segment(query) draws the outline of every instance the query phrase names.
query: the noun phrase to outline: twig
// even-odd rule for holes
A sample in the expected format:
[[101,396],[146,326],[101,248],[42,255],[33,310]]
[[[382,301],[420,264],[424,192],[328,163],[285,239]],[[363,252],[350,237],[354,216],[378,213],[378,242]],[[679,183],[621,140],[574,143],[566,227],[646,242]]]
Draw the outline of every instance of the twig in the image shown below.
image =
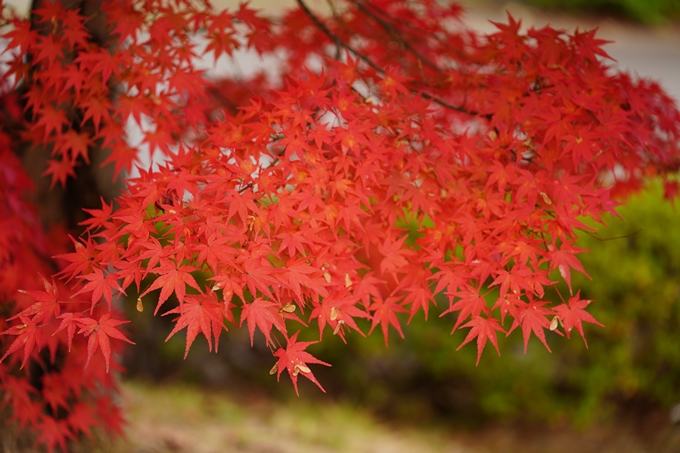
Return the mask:
[[624,235],[617,236],[604,238],[599,237],[596,235],[584,230],[585,233],[597,240],[601,242],[623,239],[632,237],[638,234],[644,230],[644,228],[641,228],[631,233]]
[[441,74],[442,71],[438,66],[426,57],[424,56],[417,50],[406,40],[400,37],[398,32],[388,23],[381,19],[371,11],[359,0],[352,0],[353,2],[359,9],[363,11],[380,25],[385,31],[391,35],[394,40],[399,42],[408,50],[417,57],[420,61]]
[[[307,6],[303,0],[296,0],[299,6],[316,26],[330,38],[336,45],[345,49],[357,57],[380,74],[385,76],[385,71],[365,55],[355,49],[346,43],[339,37],[332,32]],[[411,90],[414,94],[419,93],[423,98],[431,101],[443,107],[473,116],[479,115],[479,112],[469,110],[462,107],[455,106],[451,104],[425,92],[420,92],[416,90]]]
[[[392,16],[382,9],[375,6],[370,1],[360,0],[364,5],[365,8],[369,8],[373,9],[373,15],[379,14],[396,23],[400,23],[407,27],[411,29],[416,29],[411,22],[406,21],[400,18]],[[466,60],[470,60],[469,59],[468,55],[458,49],[452,47],[443,39],[435,33],[428,35],[438,42],[445,48],[449,51],[453,53]]]
[[296,0],[299,6],[318,28],[334,41],[333,42],[338,46],[344,48],[359,58],[365,63],[381,74],[385,74],[385,71],[366,56],[354,49],[343,41],[343,40],[332,32],[327,27],[306,5],[303,0]]

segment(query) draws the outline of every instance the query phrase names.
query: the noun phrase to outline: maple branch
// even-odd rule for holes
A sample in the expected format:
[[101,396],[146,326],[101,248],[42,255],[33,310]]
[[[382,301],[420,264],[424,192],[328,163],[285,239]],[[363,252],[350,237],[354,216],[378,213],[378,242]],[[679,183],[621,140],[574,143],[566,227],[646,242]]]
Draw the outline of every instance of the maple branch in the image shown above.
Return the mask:
[[[337,47],[342,47],[357,57],[373,69],[382,75],[385,75],[385,71],[368,57],[352,47],[331,31],[308,7],[303,0],[296,0],[297,3],[314,24],[335,43]],[[431,101],[441,106],[458,112],[467,114],[475,117],[479,112],[470,110],[451,104],[425,92],[419,92],[415,90],[411,90],[413,94],[418,93],[424,98]]]
[[[340,26],[347,32],[350,34],[353,33],[341,18],[337,10],[334,0],[326,0],[326,2],[331,11],[333,17]],[[336,54],[335,59],[340,61],[341,57],[341,51],[342,47],[336,45]]]
[[344,48],[359,58],[365,63],[381,74],[385,74],[385,71],[366,56],[350,46],[346,43],[338,36],[333,33],[308,7],[303,0],[296,0],[296,1],[300,7],[315,25],[334,42],[336,46]]
[[[416,29],[411,22],[405,20],[391,15],[384,10],[375,6],[370,1],[360,0],[363,3],[365,8],[369,7],[373,9],[373,16],[379,14],[386,17],[391,21],[396,23],[400,23],[411,29]],[[446,49],[461,58],[469,62],[469,58],[467,54],[456,47],[451,47],[448,42],[436,34],[432,33],[428,35],[428,36],[434,39]]]
[[252,182],[247,184],[246,185],[239,189],[237,189],[238,194],[242,194],[247,191],[253,187],[253,183]]
[[640,229],[628,234],[610,237],[606,238],[602,238],[586,230],[581,230],[593,238],[601,242],[609,241],[614,240],[624,239],[632,237],[640,233],[644,230],[644,228],[640,228]]
[[361,10],[374,20],[396,41],[400,43],[423,63],[441,74],[442,70],[438,66],[426,57],[422,55],[419,51],[412,46],[409,41],[403,39],[395,28],[385,21],[380,18],[365,6],[363,1],[359,0],[352,0],[353,3]]
[[[250,182],[238,189],[237,190],[238,194],[242,194],[254,187],[256,185],[252,182]],[[262,167],[261,170],[266,170],[271,168],[278,164],[281,160],[277,157],[277,158],[273,159],[271,163],[265,167]]]
[[98,15],[102,13],[101,9],[99,9],[92,14],[88,16],[83,19],[83,25],[95,18]]
[[55,259],[51,256],[46,254],[38,248],[35,244],[32,243],[28,245],[31,249],[34,254],[39,257],[41,261],[42,261],[48,266],[56,273],[60,270],[58,265]]
[[451,104],[425,92],[420,92],[420,95],[424,98],[433,102],[441,106],[446,108],[473,116],[478,116],[479,112],[473,110],[469,110],[462,107],[455,106]]

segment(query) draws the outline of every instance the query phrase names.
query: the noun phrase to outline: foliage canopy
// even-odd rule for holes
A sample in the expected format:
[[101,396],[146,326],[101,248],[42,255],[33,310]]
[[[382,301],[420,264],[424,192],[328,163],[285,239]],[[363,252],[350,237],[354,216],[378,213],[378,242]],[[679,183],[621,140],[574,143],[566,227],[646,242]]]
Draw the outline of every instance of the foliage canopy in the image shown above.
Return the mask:
[[[175,316],[173,335],[186,328],[186,353],[200,333],[217,349],[225,325],[247,326],[252,339],[262,334],[277,360],[271,374],[288,374],[296,386],[300,375],[319,385],[309,364],[325,364],[304,350],[312,343],[297,341],[299,330],[316,329],[319,336],[361,334],[356,320],[364,318],[388,340],[390,329],[403,336],[401,324],[421,312],[427,318],[439,293],[447,300],[439,314],[456,313],[453,329],[469,329],[463,343],[476,342],[478,363],[487,342],[498,350],[497,335],[521,330],[525,347],[533,335],[547,347],[546,335],[584,334],[583,322],[599,324],[586,310],[588,303],[571,284],[571,270],[586,274],[577,256],[585,251],[575,245],[577,230],[596,231],[581,219],[601,220],[602,213],[613,213],[618,199],[638,190],[649,175],[662,175],[669,198],[678,192],[680,114],[656,83],[613,72],[595,31],[567,33],[549,27],[524,31],[512,16],[492,34],[481,36],[464,27],[461,7],[431,1],[353,0],[332,2],[333,13],[324,18],[299,0],[298,7],[275,22],[244,6],[235,11],[216,11],[208,3],[183,0],[106,0],[77,9],[47,0],[36,4],[28,20],[4,14],[2,34],[8,45],[2,65],[2,125],[19,132],[1,134],[0,219],[0,302],[3,345],[0,384],[16,421],[41,433],[38,441],[51,449],[96,426],[119,431],[120,417],[109,392],[116,387],[107,370],[118,368],[114,353],[127,338],[120,327],[126,322],[114,309],[121,295],[138,294],[137,309]],[[160,167],[142,171],[115,201],[91,210],[69,252],[60,228],[43,229],[26,196],[31,186],[13,150],[23,142],[50,155],[45,173],[53,186],[68,184],[96,146],[111,151],[105,162],[121,175],[139,162],[140,149],[167,157]],[[242,48],[277,61],[279,74],[217,79],[200,67],[199,60],[230,58]],[[59,361],[63,364],[35,386],[20,369]],[[553,304],[544,293],[556,284],[554,270],[569,287],[563,301]],[[141,143],[131,143],[131,129],[141,131]],[[484,295],[493,288],[499,295],[489,304]]]

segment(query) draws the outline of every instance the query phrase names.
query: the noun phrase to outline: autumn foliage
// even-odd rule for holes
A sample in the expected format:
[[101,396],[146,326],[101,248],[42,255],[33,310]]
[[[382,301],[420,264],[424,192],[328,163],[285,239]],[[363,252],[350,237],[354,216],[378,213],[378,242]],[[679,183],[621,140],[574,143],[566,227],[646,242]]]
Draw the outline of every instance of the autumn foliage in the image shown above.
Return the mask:
[[[465,27],[461,8],[432,1],[352,0],[336,1],[332,14],[322,14],[299,0],[298,8],[273,21],[244,5],[235,11],[217,11],[206,3],[183,0],[104,0],[90,15],[45,0],[23,20],[4,7],[1,32],[7,46],[1,62],[0,209],[0,396],[17,423],[40,434],[36,441],[51,450],[95,429],[120,430],[120,414],[111,399],[116,385],[108,370],[118,368],[115,353],[126,341],[122,304],[172,317],[176,323],[168,338],[186,329],[186,353],[200,333],[216,351],[221,334],[228,328],[247,327],[252,341],[262,335],[274,354],[273,374],[316,381],[311,365],[326,364],[306,351],[311,342],[297,341],[300,330],[313,329],[323,335],[364,335],[379,329],[387,342],[390,331],[403,336],[403,324],[417,315],[452,315],[452,329],[467,329],[466,343],[475,341],[479,358],[488,342],[498,351],[497,336],[521,330],[525,346],[533,335],[547,347],[546,335],[584,335],[584,322],[597,324],[571,281],[571,271],[585,272],[578,259],[575,230],[588,228],[581,219],[613,212],[618,200],[639,189],[649,175],[662,176],[671,199],[678,191],[680,115],[656,83],[616,72],[594,31],[567,33],[549,28],[524,30],[512,16],[491,35],[480,36]],[[140,170],[117,200],[90,211],[81,234],[54,226],[44,230],[30,201],[31,184],[12,150],[27,144],[50,154],[44,177],[63,186],[79,166],[89,165],[93,146],[110,151],[105,163],[121,175],[131,171],[143,152],[167,158],[160,166]],[[244,49],[275,63],[277,71],[240,77],[211,70]],[[552,305],[544,295],[561,279],[570,286],[563,303]],[[30,374],[58,360],[63,364],[34,385]],[[86,27],[97,20],[106,38],[94,40]],[[435,307],[434,295],[443,294],[449,303]]]

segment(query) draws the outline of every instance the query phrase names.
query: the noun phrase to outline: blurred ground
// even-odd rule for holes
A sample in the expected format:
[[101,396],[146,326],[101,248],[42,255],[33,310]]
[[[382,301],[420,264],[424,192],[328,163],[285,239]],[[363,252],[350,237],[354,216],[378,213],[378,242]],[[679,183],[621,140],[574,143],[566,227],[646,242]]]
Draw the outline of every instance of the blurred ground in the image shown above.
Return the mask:
[[257,395],[229,395],[215,391],[202,391],[194,387],[146,385],[127,381],[123,387],[122,402],[129,421],[128,440],[115,445],[112,453],[163,453],[178,452],[195,453],[240,452],[265,453],[329,453],[333,452],[378,453],[437,452],[466,453],[476,451],[468,449],[442,432],[410,428],[393,429],[372,419],[366,414],[345,405],[330,404],[312,405],[306,397],[283,405]]
[[404,427],[376,421],[364,409],[336,403],[311,404],[309,396],[285,403],[277,402],[248,393],[226,393],[176,385],[150,385],[127,381],[123,384],[122,403],[129,422],[126,441],[121,441],[101,453],[334,453],[436,453],[672,453],[680,451],[680,428],[676,427],[650,436],[646,434],[659,420],[652,417],[643,424],[635,426],[624,421],[614,426],[601,426],[581,431],[561,426],[546,427],[541,429],[499,425],[466,432],[443,426],[418,427],[418,414],[413,414],[414,426]]

